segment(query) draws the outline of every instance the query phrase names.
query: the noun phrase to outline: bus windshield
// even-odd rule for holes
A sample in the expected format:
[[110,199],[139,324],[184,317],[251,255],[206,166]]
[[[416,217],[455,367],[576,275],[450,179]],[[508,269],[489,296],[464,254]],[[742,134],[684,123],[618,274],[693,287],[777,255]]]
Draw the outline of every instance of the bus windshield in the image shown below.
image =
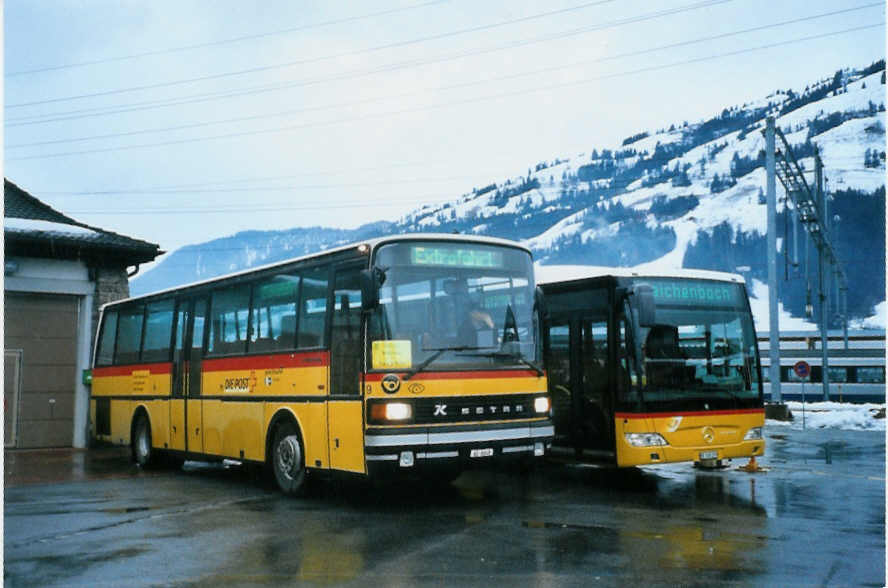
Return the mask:
[[655,325],[636,328],[637,351],[643,376],[641,390],[645,406],[667,409],[706,403],[701,408],[715,408],[746,406],[758,401],[761,391],[759,377],[757,347],[752,320],[742,285],[733,283],[690,279],[645,279],[653,288],[655,307]]
[[380,305],[371,316],[368,327],[370,370],[462,370],[525,367],[537,363],[539,354],[539,329],[534,308],[534,286],[531,256],[521,249],[476,243],[411,241],[384,245],[376,252],[374,265],[385,274],[379,293]]

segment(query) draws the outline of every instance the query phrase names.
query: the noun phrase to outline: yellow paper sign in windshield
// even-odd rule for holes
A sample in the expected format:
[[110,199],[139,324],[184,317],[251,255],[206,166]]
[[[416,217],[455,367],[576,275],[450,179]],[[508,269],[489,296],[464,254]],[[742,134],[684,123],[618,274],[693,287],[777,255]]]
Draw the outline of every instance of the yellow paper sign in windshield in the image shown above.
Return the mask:
[[410,340],[385,340],[372,342],[372,369],[408,369],[412,367],[412,349]]

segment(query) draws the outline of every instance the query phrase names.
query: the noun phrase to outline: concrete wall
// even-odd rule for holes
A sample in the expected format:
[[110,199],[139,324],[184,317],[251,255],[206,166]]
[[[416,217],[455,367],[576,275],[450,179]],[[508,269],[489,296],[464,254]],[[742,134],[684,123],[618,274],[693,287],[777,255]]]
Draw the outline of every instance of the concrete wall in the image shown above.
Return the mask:
[[129,286],[126,268],[122,267],[110,268],[112,267],[102,267],[92,269],[95,280],[95,296],[92,314],[93,334],[93,342],[96,335],[99,317],[99,310],[104,304],[129,297]]

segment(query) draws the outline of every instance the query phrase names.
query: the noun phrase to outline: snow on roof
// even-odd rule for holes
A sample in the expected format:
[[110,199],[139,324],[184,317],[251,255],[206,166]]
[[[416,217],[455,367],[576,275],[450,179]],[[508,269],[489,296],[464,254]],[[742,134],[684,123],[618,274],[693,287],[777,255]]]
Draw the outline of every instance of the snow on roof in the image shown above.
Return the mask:
[[75,225],[42,220],[29,219],[8,217],[4,217],[3,225],[5,231],[26,233],[31,232],[38,232],[46,234],[54,234],[62,236],[91,237],[101,237],[102,233],[91,229]]

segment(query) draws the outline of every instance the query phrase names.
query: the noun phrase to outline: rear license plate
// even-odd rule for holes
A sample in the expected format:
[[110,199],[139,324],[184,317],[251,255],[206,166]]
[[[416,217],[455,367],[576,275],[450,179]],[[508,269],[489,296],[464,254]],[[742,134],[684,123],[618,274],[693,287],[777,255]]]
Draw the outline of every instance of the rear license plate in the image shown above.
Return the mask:
[[471,449],[470,453],[470,457],[473,458],[489,457],[493,456],[494,452],[492,448],[483,448],[481,449]]
[[701,452],[699,456],[701,460],[706,460],[717,459],[718,455],[718,451],[703,451],[705,452]]

